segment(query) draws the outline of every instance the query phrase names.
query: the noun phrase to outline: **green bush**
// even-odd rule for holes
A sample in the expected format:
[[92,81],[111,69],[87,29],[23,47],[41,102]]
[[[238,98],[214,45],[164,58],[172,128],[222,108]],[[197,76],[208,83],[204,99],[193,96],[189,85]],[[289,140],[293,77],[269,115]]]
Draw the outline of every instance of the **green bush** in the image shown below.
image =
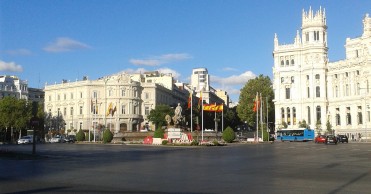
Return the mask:
[[219,146],[219,142],[216,140],[213,141],[214,146]]
[[154,135],[154,138],[164,138],[164,133],[165,133],[164,129],[161,128],[163,127],[159,127],[156,131],[155,129]]
[[108,129],[106,129],[103,133],[103,143],[108,143],[112,141],[113,137],[113,136],[112,132]]
[[196,140],[193,140],[190,145],[193,146],[198,146],[199,144],[200,143]]
[[228,126],[224,131],[222,137],[225,142],[229,143],[234,142],[232,141],[236,138],[235,133],[232,128]]
[[163,140],[162,143],[162,145],[167,145],[168,144],[168,140]]
[[[94,136],[92,132],[90,132],[90,141],[94,140]],[[88,132],[85,136],[85,141],[89,141],[89,134]]]
[[85,133],[80,129],[76,135],[76,140],[79,141],[84,141],[85,139]]

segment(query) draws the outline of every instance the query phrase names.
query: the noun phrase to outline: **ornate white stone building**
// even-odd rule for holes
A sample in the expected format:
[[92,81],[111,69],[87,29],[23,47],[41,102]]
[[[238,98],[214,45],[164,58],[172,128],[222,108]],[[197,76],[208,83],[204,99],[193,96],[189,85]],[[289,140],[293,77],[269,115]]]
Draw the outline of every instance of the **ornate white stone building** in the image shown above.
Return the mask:
[[367,13],[363,19],[363,34],[359,37],[353,39],[347,38],[345,46],[346,54],[346,59],[334,62],[329,62],[328,56],[327,35],[327,27],[325,10],[321,8],[315,12],[310,8],[308,12],[303,10],[302,15],[302,23],[301,32],[298,31],[293,44],[285,45],[280,45],[276,34],[274,38],[274,47],[273,56],[274,60],[273,75],[273,86],[275,94],[275,128],[278,129],[285,123],[291,128],[297,128],[300,121],[304,120],[309,124],[311,128],[316,129],[318,133],[325,133],[327,120],[336,134],[347,134],[349,137],[357,139],[361,137],[371,136],[370,109],[371,49],[371,19]]
[[[53,116],[62,115],[67,125],[60,128],[74,133],[74,129],[80,129],[84,130],[93,129],[97,124],[101,124],[109,128],[115,133],[129,131],[138,131],[144,126],[150,124],[146,117],[153,108],[159,104],[175,105],[180,102],[185,104],[189,95],[188,91],[180,89],[174,86],[173,76],[166,74],[160,74],[157,72],[152,72],[141,74],[127,74],[123,72],[115,75],[108,76],[93,80],[84,79],[80,81],[73,82],[69,82],[65,80],[60,84],[48,85],[45,86],[45,112],[50,112]],[[114,113],[109,114],[109,110],[113,110]],[[148,126],[154,130],[153,126]]]

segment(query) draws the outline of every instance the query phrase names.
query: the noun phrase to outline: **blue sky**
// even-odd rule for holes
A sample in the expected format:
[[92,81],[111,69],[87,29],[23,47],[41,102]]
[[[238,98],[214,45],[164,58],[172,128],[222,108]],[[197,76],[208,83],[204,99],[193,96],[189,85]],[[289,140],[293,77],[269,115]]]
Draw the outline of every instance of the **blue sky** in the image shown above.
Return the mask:
[[272,56],[274,32],[278,34],[280,44],[292,44],[297,30],[300,30],[302,10],[325,8],[327,18],[329,55],[330,61],[337,61],[345,58],[344,44],[347,37],[354,38],[362,34],[362,19],[366,13],[371,13],[371,1],[356,0],[320,1],[302,1],[292,0],[288,1],[258,0],[254,1],[242,0],[96,0],[0,0],[0,74],[15,75],[28,82],[30,87],[42,88],[46,82],[50,84],[55,82],[60,83],[62,79],[74,81],[85,76],[93,79],[123,71],[130,72],[140,72],[158,70],[172,73],[179,81],[188,82],[193,68],[207,67],[211,76],[211,84],[214,88],[227,90],[234,102],[238,101],[239,91],[248,80],[260,74],[272,76],[273,60]]

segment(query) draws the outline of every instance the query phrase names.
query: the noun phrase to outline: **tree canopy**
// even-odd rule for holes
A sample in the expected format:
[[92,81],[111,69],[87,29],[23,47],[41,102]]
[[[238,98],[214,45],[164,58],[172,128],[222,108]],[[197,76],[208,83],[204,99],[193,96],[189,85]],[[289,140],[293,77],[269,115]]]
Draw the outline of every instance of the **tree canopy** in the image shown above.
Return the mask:
[[156,129],[160,126],[162,126],[166,124],[165,116],[170,114],[171,118],[174,114],[174,109],[167,105],[158,105],[155,107],[156,108],[151,110],[149,115],[147,116],[148,120],[155,124],[156,125]]
[[242,121],[246,121],[250,126],[254,126],[256,121],[256,112],[253,111],[254,103],[257,93],[261,93],[263,104],[263,118],[266,123],[266,115],[267,117],[266,111],[267,109],[266,105],[268,104],[268,112],[269,122],[274,122],[274,104],[272,100],[274,99],[274,94],[272,86],[272,82],[268,76],[260,75],[254,79],[250,79],[241,90],[239,98],[239,104],[237,107],[237,113],[239,117],[240,117]]
[[14,129],[18,130],[22,128],[26,128],[32,115],[32,105],[26,101],[27,100],[21,99],[19,100],[13,97],[6,97],[0,100],[0,127],[5,128],[9,128],[13,127]]

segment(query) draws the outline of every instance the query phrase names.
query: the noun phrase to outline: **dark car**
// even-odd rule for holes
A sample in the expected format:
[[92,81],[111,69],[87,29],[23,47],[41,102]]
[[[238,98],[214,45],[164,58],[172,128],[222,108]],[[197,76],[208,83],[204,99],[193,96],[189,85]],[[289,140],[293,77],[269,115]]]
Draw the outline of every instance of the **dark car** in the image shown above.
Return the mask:
[[65,139],[64,139],[66,143],[74,143],[76,140],[76,136],[74,135],[67,135],[69,136],[65,137]]
[[345,135],[339,135],[337,136],[338,142],[344,143],[344,142],[348,143],[348,137]]
[[337,138],[333,135],[327,135],[325,139],[325,144],[330,144],[331,143],[336,145],[338,141],[337,142]]

